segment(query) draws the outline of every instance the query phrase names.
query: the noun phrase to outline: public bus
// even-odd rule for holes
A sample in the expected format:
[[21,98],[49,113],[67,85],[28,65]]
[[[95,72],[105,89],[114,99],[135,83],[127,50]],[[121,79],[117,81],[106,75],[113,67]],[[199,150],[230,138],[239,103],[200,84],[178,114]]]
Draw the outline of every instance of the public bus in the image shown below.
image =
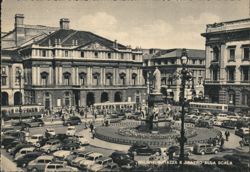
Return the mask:
[[189,105],[189,109],[207,110],[213,112],[228,112],[228,105],[226,104],[209,103],[191,102],[190,102]]
[[121,108],[128,109],[126,108],[134,109],[136,106],[136,102],[106,102],[102,103],[96,103],[92,106],[94,106],[94,108],[99,109],[113,109],[111,110],[119,109],[123,109]]

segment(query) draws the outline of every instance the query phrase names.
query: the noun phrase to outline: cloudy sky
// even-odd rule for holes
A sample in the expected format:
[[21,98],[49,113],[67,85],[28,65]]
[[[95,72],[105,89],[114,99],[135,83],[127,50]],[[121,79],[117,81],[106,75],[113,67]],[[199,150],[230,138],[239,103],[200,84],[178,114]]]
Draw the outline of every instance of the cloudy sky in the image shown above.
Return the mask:
[[2,31],[9,31],[13,29],[14,23],[14,16],[18,13],[24,14],[25,18],[23,23],[28,24],[52,26],[59,26],[59,22],[60,18],[70,18],[70,28],[80,30],[90,31],[113,40],[117,39],[119,43],[126,45],[132,45],[132,47],[140,46],[144,48],[191,48],[204,49],[205,39],[199,35],[205,31],[206,25],[217,22],[235,20],[250,17],[250,0],[3,0],[2,7]]

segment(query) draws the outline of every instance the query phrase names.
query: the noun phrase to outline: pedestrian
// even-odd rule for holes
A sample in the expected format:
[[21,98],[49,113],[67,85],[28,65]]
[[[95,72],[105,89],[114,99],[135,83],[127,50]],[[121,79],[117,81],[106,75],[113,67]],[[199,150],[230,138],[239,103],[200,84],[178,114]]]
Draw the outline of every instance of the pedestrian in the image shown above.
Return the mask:
[[226,141],[228,141],[230,134],[230,132],[228,130],[226,131],[225,132]]
[[223,149],[224,143],[224,138],[222,137],[220,141],[220,148]]
[[92,134],[92,139],[96,138],[95,137],[95,129],[93,129]]
[[241,149],[244,145],[243,144],[243,138],[240,142],[239,140],[239,142]]
[[93,132],[94,127],[92,123],[91,122],[90,127],[91,132]]

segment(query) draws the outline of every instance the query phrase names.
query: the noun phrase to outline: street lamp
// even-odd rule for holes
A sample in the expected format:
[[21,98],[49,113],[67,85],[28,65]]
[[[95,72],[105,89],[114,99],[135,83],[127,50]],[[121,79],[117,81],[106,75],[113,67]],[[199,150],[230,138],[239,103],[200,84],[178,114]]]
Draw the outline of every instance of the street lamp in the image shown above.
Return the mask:
[[185,136],[184,122],[185,110],[186,101],[185,100],[185,89],[186,81],[190,81],[192,79],[192,75],[191,74],[186,68],[188,61],[188,56],[185,48],[184,50],[183,48],[182,52],[181,59],[180,57],[182,67],[181,74],[181,84],[180,93],[181,111],[181,129],[180,134],[181,136],[179,140],[180,144],[180,153],[179,158],[182,163],[183,166],[184,162],[184,158],[185,160],[184,153],[184,145],[187,140],[187,139]]
[[22,98],[21,87],[22,83],[21,85],[22,77],[22,70],[20,69],[16,72],[18,72],[19,88],[19,90],[21,97],[20,95],[19,104],[19,122],[21,122],[22,108]]

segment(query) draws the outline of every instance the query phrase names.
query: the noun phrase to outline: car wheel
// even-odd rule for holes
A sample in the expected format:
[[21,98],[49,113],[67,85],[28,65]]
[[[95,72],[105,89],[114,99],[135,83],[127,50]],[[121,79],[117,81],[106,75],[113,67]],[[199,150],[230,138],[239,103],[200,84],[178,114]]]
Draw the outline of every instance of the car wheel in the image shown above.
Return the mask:
[[22,166],[24,168],[28,165],[25,163],[23,163]]
[[217,154],[218,152],[218,150],[215,150],[214,153]]
[[30,171],[34,172],[38,172],[38,169],[36,168],[32,168],[32,170]]
[[202,150],[201,155],[205,155],[205,152],[203,151]]
[[37,143],[36,146],[39,147],[41,146],[40,143]]
[[51,152],[49,148],[47,151],[48,154]]
[[160,152],[156,152],[155,154],[156,156],[160,156]]

